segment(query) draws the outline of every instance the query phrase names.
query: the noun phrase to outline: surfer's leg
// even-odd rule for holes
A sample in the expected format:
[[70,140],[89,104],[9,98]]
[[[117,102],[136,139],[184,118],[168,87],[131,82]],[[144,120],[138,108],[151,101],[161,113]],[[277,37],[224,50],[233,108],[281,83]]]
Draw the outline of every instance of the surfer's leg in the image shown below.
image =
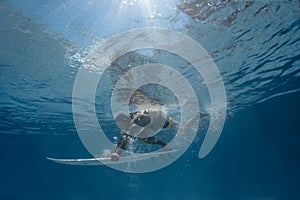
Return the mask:
[[[180,125],[180,123],[171,118],[168,118],[168,119],[165,124],[163,128],[172,129],[174,129],[176,131],[179,129]],[[210,116],[208,115],[210,114],[200,112],[196,113],[193,117],[188,120],[185,126],[187,126],[187,128],[190,123],[195,123],[198,119],[199,121],[200,116],[202,117],[200,118],[206,117]]]
[[148,144],[156,144],[161,146],[164,147],[168,144],[167,143],[161,140],[157,139],[153,137],[150,137],[146,138],[138,138],[138,140]]
[[113,151],[111,156],[111,160],[116,161],[118,161],[119,157],[122,153],[127,147],[130,141],[131,138],[132,140],[132,136],[125,133],[123,133],[121,137],[118,141],[116,146]]
[[130,141],[131,138],[132,140],[133,136],[129,135],[130,134],[123,133],[119,141],[118,141],[117,145],[120,149],[125,150],[127,147]]

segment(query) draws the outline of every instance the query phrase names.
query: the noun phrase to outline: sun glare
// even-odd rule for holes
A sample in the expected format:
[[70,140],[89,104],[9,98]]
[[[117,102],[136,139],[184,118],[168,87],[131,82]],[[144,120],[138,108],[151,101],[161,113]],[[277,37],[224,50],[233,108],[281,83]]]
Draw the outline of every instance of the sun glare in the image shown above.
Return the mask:
[[180,16],[181,21],[174,18],[177,17],[179,12],[177,7],[181,0],[117,0],[112,0],[108,5],[104,13],[101,13],[103,17],[99,17],[100,23],[94,23],[99,24],[102,22],[110,22],[99,25],[94,29],[99,29],[104,30],[111,33],[117,32],[131,28],[150,26],[157,27],[170,27],[172,28],[177,27],[181,28],[184,23],[185,16]]
[[142,15],[146,18],[150,18],[150,19],[158,17],[163,17],[161,16],[170,14],[170,10],[174,11],[175,8],[176,10],[176,6],[175,2],[177,1],[169,0],[122,0],[122,1],[119,8],[119,12],[121,12],[127,9],[131,9],[132,13],[136,12],[141,12]]

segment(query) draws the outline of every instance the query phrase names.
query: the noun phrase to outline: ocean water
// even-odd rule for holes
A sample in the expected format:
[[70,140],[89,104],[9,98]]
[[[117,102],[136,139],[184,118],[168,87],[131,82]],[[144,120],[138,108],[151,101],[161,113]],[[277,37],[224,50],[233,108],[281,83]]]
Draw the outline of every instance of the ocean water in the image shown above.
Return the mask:
[[[299,115],[300,109],[300,1],[296,0],[269,1],[265,0],[233,0],[175,1],[165,0],[81,1],[77,0],[61,1],[38,1],[2,0],[0,4],[0,145],[0,200],[35,199],[70,199],[74,200],[97,199],[142,199],[265,200],[299,199],[300,139]],[[72,110],[72,95],[74,82],[79,69],[87,63],[92,49],[102,44],[104,40],[124,31],[142,27],[159,27],[175,30],[187,35],[202,45],[217,65],[224,83],[227,99],[227,110],[225,123],[221,136],[212,151],[203,159],[198,159],[198,153],[207,129],[208,121],[200,123],[196,138],[186,152],[177,160],[167,167],[153,172],[138,174],[121,172],[105,166],[72,166],[59,164],[49,161],[46,157],[65,158],[88,158],[93,157],[82,143],[77,133]],[[211,110],[208,90],[203,83],[202,77],[196,74],[192,66],[184,60],[166,51],[147,49],[126,54],[116,60],[105,73],[97,88],[95,108],[98,120],[107,136],[112,141],[121,134],[113,119],[110,103],[111,94],[117,81],[128,68],[151,62],[162,63],[173,67],[188,79],[199,98],[200,110],[207,112]],[[178,101],[171,91],[162,87],[146,86],[133,98],[133,104],[141,105],[146,102],[163,104],[179,120]],[[171,137],[160,134],[163,139],[167,140]]]

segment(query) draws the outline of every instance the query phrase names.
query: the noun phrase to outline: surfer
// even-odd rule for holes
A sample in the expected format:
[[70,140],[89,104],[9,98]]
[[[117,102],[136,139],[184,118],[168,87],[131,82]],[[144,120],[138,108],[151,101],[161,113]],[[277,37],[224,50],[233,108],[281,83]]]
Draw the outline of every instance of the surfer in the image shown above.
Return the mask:
[[128,117],[126,114],[121,114],[116,117],[116,121],[119,127],[123,132],[117,143],[117,144],[113,151],[110,159],[117,162],[119,158],[124,149],[125,150],[132,139],[136,139],[143,142],[147,144],[156,144],[162,147],[166,147],[167,143],[152,136],[162,129],[170,130],[171,128],[177,130],[179,127],[179,123],[168,116],[163,112],[159,110],[141,110],[143,111],[138,111],[130,113]]
[[[128,145],[132,139],[136,139],[145,143],[148,144],[160,145],[162,148],[166,147],[167,143],[152,136],[158,132],[163,129],[167,129],[168,130],[172,129],[177,130],[179,129],[179,123],[168,116],[163,112],[159,110],[144,110],[140,111],[133,112],[128,115],[122,114],[118,115],[115,120],[119,127],[122,131],[122,134],[117,143],[111,155],[111,161],[118,161],[120,156],[124,150],[128,147]],[[206,116],[209,114],[201,113],[201,116]]]

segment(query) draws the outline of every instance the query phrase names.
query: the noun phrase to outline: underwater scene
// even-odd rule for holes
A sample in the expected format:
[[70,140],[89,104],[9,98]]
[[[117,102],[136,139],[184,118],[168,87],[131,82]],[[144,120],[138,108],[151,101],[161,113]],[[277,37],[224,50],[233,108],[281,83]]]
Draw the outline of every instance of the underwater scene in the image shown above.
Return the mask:
[[88,200],[99,199],[150,200],[154,199],[169,200],[180,199],[195,200],[299,200],[300,159],[300,0],[67,0],[40,1],[0,0],[0,200]]

